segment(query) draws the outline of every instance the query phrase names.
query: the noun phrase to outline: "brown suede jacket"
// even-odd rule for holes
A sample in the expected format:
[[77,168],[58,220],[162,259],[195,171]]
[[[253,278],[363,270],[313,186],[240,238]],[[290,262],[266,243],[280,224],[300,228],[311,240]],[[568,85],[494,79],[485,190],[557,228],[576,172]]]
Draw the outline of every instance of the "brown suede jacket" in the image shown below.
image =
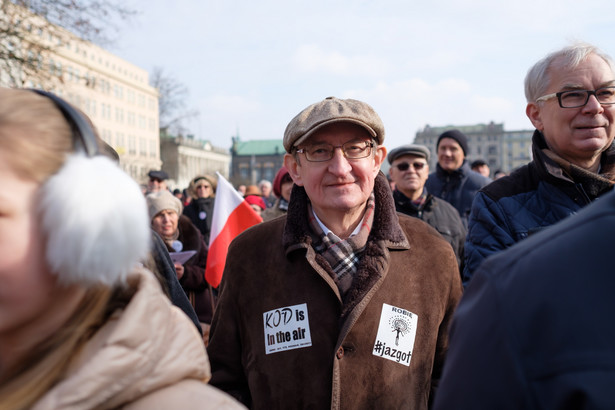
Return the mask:
[[[449,244],[432,228],[421,220],[397,214],[386,179],[382,173],[376,178],[375,189],[376,205],[373,227],[345,305],[323,259],[311,246],[307,216],[308,198],[303,188],[295,186],[286,218],[281,218],[255,226],[236,238],[230,246],[208,348],[212,369],[211,384],[230,393],[253,409],[313,408],[354,409],[426,409],[434,386],[439,378],[448,344],[448,326],[462,291],[456,258]],[[381,333],[387,337],[398,335],[395,342],[383,343]],[[399,315],[384,317],[392,306]],[[411,354],[407,342],[414,332]],[[419,318],[413,325],[408,317]],[[397,339],[404,348],[396,349]]]

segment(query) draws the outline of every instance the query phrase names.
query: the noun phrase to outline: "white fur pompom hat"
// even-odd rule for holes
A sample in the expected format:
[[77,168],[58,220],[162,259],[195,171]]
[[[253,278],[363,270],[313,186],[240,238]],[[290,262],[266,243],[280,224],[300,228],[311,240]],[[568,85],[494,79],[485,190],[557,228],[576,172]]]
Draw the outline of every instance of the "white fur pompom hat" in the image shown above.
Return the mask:
[[146,202],[137,183],[107,157],[99,156],[90,157],[80,154],[68,155],[65,163],[58,173],[50,177],[41,188],[40,212],[44,229],[47,235],[47,262],[62,283],[89,286],[99,284],[111,286],[124,282],[129,272],[146,258],[150,248],[151,234]]

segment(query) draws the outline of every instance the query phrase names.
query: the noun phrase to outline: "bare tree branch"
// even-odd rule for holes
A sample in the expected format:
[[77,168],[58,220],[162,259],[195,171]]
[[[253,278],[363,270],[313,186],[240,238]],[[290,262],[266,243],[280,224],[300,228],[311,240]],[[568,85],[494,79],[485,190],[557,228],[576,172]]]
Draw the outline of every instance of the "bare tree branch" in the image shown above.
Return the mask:
[[198,110],[187,108],[186,103],[189,92],[186,86],[173,77],[169,75],[160,67],[155,67],[150,75],[150,85],[158,89],[159,93],[159,115],[160,129],[167,130],[169,133],[182,134],[186,133],[185,122],[186,120],[194,118],[199,115]]
[[90,41],[100,45],[112,43],[110,35],[119,32],[119,22],[129,19],[137,13],[124,7],[121,3],[107,0],[0,0],[0,70],[9,80],[11,86],[24,86],[27,79],[44,87],[49,87],[61,80],[61,76],[50,65],[50,58],[67,40],[67,31],[84,41]]

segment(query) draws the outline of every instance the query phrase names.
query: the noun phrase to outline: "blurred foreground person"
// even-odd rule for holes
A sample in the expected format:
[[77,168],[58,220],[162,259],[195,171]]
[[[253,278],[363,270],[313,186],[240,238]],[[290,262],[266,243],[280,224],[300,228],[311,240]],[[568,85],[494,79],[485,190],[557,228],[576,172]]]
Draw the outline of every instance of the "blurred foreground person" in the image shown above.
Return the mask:
[[294,182],[286,218],[277,218],[246,230],[231,243],[220,288],[220,299],[212,324],[209,350],[212,367],[212,384],[230,393],[254,409],[325,408],[426,409],[438,380],[448,344],[448,324],[462,291],[456,259],[450,246],[432,227],[417,219],[397,214],[387,181],[379,169],[386,155],[383,123],[370,106],[360,101],[330,97],[306,108],[288,124],[283,141],[286,152],[284,163]]
[[209,365],[200,335],[185,314],[171,305],[153,274],[138,265],[147,256],[151,238],[145,202],[138,185],[108,158],[99,155],[97,138],[87,119],[63,100],[49,93],[0,88],[0,177],[4,183],[0,195],[0,369],[0,407],[12,409],[92,409],[125,408],[129,409],[237,407],[232,399],[205,384],[209,376]]
[[457,309],[451,330],[450,349],[436,400],[436,409],[447,410],[585,409],[615,409],[615,360],[615,321],[615,301],[612,294],[615,283],[612,260],[612,239],[615,228],[615,193],[609,193],[575,215],[521,242],[507,250],[486,260],[477,271]]

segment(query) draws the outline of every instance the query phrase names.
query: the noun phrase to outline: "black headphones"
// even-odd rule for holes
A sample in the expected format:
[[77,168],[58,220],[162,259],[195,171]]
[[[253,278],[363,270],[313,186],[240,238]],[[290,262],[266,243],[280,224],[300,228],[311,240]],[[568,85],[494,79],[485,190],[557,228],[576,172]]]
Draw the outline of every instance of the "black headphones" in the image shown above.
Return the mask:
[[100,154],[100,153],[94,131],[88,121],[73,107],[63,99],[52,93],[43,90],[35,89],[29,89],[38,94],[46,97],[52,100],[68,122],[75,137],[75,150],[83,149],[85,153],[88,157],[92,157]]

